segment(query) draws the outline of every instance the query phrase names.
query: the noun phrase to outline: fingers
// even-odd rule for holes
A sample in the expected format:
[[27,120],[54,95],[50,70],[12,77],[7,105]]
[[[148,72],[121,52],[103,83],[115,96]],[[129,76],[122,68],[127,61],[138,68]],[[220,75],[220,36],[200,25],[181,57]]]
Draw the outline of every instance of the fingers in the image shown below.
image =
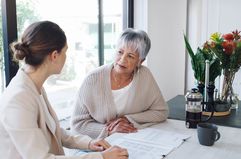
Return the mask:
[[129,157],[127,150],[118,146],[113,146],[108,149],[102,152],[103,158],[106,159],[128,159],[128,155]]
[[128,133],[137,132],[137,129],[131,126],[127,125],[122,125],[118,127],[117,126],[116,132],[124,133]]
[[108,130],[108,131],[112,131],[115,126],[120,122],[121,122],[121,119],[120,118],[116,120],[109,125]]
[[134,128],[134,125],[128,121],[128,119],[124,117],[120,118],[119,118],[113,122],[108,125],[108,129],[106,130],[111,131],[112,131],[116,125],[120,124],[120,123],[132,125]]
[[111,149],[116,150],[118,151],[118,155],[121,156],[127,156],[128,157],[129,156],[128,152],[126,148],[122,148],[116,145],[115,145],[111,147]]
[[116,126],[116,127],[109,133],[112,134],[115,132],[126,133],[130,133],[137,132],[137,129],[131,125],[124,123],[120,123],[117,125]]
[[99,145],[93,145],[92,150],[97,151],[103,151],[104,149],[105,148]]
[[120,117],[110,121],[105,125],[110,128],[108,128],[110,132],[113,128],[114,126],[115,128],[115,124],[116,125],[120,122],[125,122],[131,124],[133,123],[129,122],[129,120],[124,116],[122,117]]
[[103,139],[97,139],[99,140],[94,140],[91,144],[91,149],[97,151],[102,151],[111,147],[111,146],[108,142]]
[[121,148],[120,156],[123,156],[128,157],[129,155],[127,149],[123,148]]
[[117,155],[119,155],[119,159],[128,159],[129,155],[127,149],[123,148],[119,148],[120,150],[119,154]]
[[106,126],[110,125],[110,124],[116,120],[115,118],[114,120],[110,120],[110,121],[106,123]]
[[103,139],[101,142],[102,145],[104,149],[107,149],[111,147],[111,146],[107,141]]

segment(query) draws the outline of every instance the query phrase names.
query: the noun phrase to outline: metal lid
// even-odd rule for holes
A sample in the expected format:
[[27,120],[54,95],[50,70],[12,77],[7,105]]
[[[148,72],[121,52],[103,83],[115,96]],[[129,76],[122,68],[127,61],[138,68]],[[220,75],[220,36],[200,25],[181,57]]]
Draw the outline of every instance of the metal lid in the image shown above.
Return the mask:
[[188,92],[185,97],[187,97],[185,98],[189,101],[201,101],[203,98],[202,94],[197,90],[199,89],[193,88],[192,87],[191,92]]

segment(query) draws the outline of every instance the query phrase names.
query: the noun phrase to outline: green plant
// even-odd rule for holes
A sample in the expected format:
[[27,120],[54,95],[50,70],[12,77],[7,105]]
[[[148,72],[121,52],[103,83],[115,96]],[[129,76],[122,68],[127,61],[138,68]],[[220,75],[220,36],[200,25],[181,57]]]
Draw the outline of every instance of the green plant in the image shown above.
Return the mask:
[[[191,59],[192,68],[194,72],[194,76],[197,81],[203,83],[205,82],[205,65],[206,67],[205,61],[208,60],[210,61],[209,78],[210,84],[214,84],[215,80],[217,76],[221,75],[221,69],[220,60],[214,56],[214,55],[211,50],[207,47],[202,47],[203,48],[198,47],[196,52],[195,55],[190,45],[186,36],[184,34],[184,39],[186,48],[189,55]],[[207,44],[205,42],[204,46]]]

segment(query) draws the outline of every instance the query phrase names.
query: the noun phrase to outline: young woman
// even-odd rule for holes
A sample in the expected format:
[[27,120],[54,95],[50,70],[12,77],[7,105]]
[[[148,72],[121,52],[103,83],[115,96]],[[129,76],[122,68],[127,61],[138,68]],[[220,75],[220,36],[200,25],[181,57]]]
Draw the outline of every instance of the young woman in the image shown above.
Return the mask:
[[[55,23],[48,21],[42,21],[31,24],[25,31],[20,41],[16,42],[11,45],[14,53],[14,58],[18,60],[23,60],[25,64],[19,70],[6,89],[1,98],[0,115],[0,156],[6,159],[54,159],[58,158],[75,159],[82,159],[86,158],[91,159],[125,159],[129,157],[126,150],[116,146],[112,147],[104,140],[93,140],[88,136],[83,135],[73,136],[69,136],[64,130],[60,128],[57,117],[48,100],[44,89],[43,84],[50,75],[61,73],[66,57],[66,52],[68,47],[65,34],[61,28]],[[106,150],[102,152],[96,152],[85,154],[81,156],[65,157],[64,154],[63,145],[69,148],[88,149],[95,151],[99,151]]]

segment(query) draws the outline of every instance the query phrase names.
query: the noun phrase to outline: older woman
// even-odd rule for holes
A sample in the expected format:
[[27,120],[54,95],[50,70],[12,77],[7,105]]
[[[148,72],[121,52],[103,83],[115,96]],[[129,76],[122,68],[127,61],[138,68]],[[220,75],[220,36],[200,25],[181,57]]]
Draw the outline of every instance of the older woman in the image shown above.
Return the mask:
[[168,115],[168,108],[166,103],[164,100],[159,88],[150,71],[147,67],[141,65],[145,59],[150,49],[151,43],[149,38],[145,31],[130,29],[128,29],[123,32],[118,41],[117,46],[117,52],[115,61],[113,64],[101,66],[88,75],[82,84],[78,93],[71,121],[71,129],[74,134],[87,134],[93,138],[104,137],[116,132],[128,133],[132,132],[136,132],[138,128],[142,128],[165,120]]

